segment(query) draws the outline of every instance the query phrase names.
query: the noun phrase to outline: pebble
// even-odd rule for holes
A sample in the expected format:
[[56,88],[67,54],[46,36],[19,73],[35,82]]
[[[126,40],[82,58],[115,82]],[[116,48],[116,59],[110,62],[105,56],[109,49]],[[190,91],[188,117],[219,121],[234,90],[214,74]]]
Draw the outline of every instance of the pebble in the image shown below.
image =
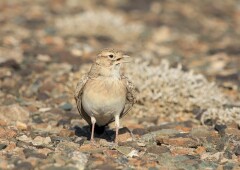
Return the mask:
[[89,155],[81,152],[79,151],[74,151],[70,153],[69,152],[68,157],[75,162],[74,167],[76,167],[76,168],[84,170],[85,168],[86,163],[87,165]]
[[141,139],[147,141],[155,141],[155,138],[158,136],[162,137],[163,136],[171,136],[175,135],[179,133],[180,132],[174,129],[163,129],[161,130],[160,130],[148,133],[142,136]]
[[33,165],[32,167],[31,163],[27,162],[21,162],[16,164],[14,169],[12,170],[32,170],[33,169]]
[[181,138],[183,137],[177,138],[171,138],[161,137],[157,137],[157,143],[162,144],[164,144],[174,146],[186,147],[195,148],[200,145],[198,142],[190,138]]
[[51,138],[49,137],[43,138],[45,137],[38,136],[33,139],[35,140],[32,140],[32,144],[35,146],[47,145],[47,144],[51,143]]
[[240,145],[238,145],[234,148],[234,152],[236,156],[240,156]]
[[192,128],[191,132],[190,130],[190,135],[195,138],[205,138],[209,136],[211,132],[209,130],[207,127],[194,127],[196,128]]
[[60,129],[59,136],[64,137],[70,137],[75,135],[75,132],[71,130],[66,129],[62,129],[61,131]]
[[148,147],[146,151],[146,152],[151,153],[157,154],[158,155],[163,153],[170,152],[170,149],[168,147],[164,146],[153,145],[153,146]]
[[226,125],[222,125],[216,124],[214,128],[214,129],[220,133],[223,133],[224,131],[227,127]]
[[196,150],[195,151],[196,153],[200,155],[205,152],[206,152],[206,148],[203,146],[198,146]]
[[147,133],[148,131],[146,129],[140,128],[135,128],[137,129],[133,129],[132,133],[135,135],[140,135],[141,136]]
[[25,123],[29,121],[29,111],[25,109],[26,108],[20,106],[17,104],[14,104],[6,106],[1,106],[0,109],[0,119],[5,121],[8,122],[13,122],[15,123],[16,121],[23,122]]
[[16,139],[20,141],[28,143],[32,142],[32,139],[29,137],[25,135],[23,135],[16,138]]
[[5,144],[0,144],[0,150],[2,150],[6,148],[8,146]]
[[26,158],[31,157],[33,157],[41,159],[46,159],[47,157],[47,156],[41,153],[36,153],[38,152],[32,149],[25,148],[23,151]]
[[17,134],[18,133],[14,130],[8,128],[4,128],[0,126],[0,138],[3,139],[9,139],[14,138]]
[[71,111],[72,109],[72,105],[70,103],[66,103],[62,105],[61,104],[60,108],[66,111]]
[[16,125],[19,130],[27,130],[27,125],[25,123],[18,121],[17,120]]

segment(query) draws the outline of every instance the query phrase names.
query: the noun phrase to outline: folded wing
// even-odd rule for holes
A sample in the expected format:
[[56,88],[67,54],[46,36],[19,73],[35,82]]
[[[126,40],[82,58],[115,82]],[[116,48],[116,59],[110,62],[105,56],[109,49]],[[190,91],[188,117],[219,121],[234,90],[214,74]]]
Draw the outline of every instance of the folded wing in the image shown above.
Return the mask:
[[91,124],[91,119],[88,115],[83,109],[82,104],[82,96],[84,87],[87,82],[89,78],[87,75],[84,75],[80,80],[77,85],[76,89],[75,90],[74,96],[77,106],[79,112],[83,119],[84,119],[89,123],[87,124]]

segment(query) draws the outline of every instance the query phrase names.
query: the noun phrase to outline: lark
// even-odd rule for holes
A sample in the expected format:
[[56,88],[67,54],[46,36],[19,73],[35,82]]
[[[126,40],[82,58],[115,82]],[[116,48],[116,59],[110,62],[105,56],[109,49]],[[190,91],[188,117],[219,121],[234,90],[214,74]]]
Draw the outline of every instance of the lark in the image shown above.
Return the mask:
[[88,74],[84,75],[78,83],[74,95],[76,102],[78,110],[83,119],[91,126],[91,141],[94,142],[94,130],[102,129],[110,123],[115,121],[116,132],[115,139],[115,143],[119,142],[118,141],[118,133],[120,125],[119,119],[128,113],[136,101],[135,92],[135,88],[132,82],[125,76],[121,72],[121,68],[124,63],[129,61],[129,56],[123,54],[119,52],[112,50],[104,50],[97,56]]

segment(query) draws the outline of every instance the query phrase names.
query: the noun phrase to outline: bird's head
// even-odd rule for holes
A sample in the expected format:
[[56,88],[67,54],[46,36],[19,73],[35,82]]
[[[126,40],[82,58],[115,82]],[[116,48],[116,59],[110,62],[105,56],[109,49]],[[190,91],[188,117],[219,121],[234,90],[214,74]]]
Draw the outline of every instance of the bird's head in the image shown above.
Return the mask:
[[130,57],[126,55],[124,55],[120,52],[119,52],[112,50],[104,50],[98,55],[92,68],[90,71],[96,73],[97,71],[99,75],[107,77],[112,77],[119,78],[120,76],[121,67],[123,63],[127,63],[131,61],[129,59]]
[[105,50],[103,51],[97,56],[96,61],[97,64],[104,67],[120,67],[122,64],[123,63],[129,62],[129,56],[125,55],[124,55],[120,52],[112,50]]

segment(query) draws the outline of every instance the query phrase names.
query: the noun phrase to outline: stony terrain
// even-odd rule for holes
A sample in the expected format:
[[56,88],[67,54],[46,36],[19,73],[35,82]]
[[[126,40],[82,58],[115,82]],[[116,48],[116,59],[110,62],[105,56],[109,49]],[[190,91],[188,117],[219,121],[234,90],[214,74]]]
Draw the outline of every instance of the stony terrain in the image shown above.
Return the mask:
[[[203,169],[234,170],[240,168],[240,38],[240,1],[232,0],[213,2],[209,0],[176,1],[140,0],[126,0],[122,1],[112,0],[101,1],[97,0],[90,1],[86,0],[34,0],[10,0],[0,2],[0,169],[28,170],[33,169],[55,170],[96,169],[147,169],[151,170],[160,169]],[[120,141],[118,145],[113,144],[114,134],[114,124],[111,124],[104,134],[96,137],[97,145],[91,145],[89,141],[90,132],[86,122],[79,116],[73,97],[74,89],[78,81],[89,69],[97,53],[104,48],[114,48],[132,56],[132,63],[125,65],[123,70],[136,86],[138,100],[132,111],[121,120]]]

